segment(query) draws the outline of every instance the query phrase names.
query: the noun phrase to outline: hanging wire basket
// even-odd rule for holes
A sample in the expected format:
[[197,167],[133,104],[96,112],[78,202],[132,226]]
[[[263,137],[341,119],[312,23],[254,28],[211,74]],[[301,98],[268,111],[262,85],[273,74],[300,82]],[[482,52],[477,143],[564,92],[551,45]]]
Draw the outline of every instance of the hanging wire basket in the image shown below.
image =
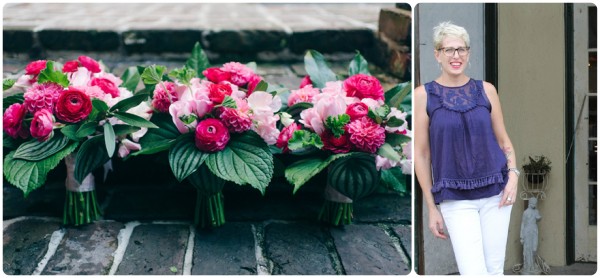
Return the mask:
[[546,196],[545,192],[546,192],[548,181],[547,172],[531,173],[525,172],[524,177],[522,181],[523,185],[523,190],[520,194],[520,199],[526,200],[531,197],[535,197],[540,200],[544,200]]

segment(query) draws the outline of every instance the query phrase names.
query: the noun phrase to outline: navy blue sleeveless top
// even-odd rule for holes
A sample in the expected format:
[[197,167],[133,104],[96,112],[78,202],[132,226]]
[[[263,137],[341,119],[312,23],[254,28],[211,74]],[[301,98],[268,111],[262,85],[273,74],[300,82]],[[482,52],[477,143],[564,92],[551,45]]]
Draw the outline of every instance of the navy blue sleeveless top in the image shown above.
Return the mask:
[[432,192],[436,205],[445,200],[471,200],[489,197],[499,194],[504,188],[508,179],[507,160],[496,139],[491,122],[491,105],[485,94],[482,81],[471,79],[465,85],[458,87],[446,87],[434,81],[425,84],[427,95],[427,113],[429,117],[429,132],[433,181]]

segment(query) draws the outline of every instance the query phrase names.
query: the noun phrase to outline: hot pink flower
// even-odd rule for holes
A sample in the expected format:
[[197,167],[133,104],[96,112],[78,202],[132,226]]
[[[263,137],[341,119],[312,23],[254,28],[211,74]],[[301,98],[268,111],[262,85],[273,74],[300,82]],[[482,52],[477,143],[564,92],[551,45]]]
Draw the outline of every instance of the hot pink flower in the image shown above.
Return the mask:
[[53,133],[53,129],[54,119],[52,112],[46,109],[36,111],[30,126],[30,134],[39,141],[42,142],[47,140],[51,137]]
[[252,127],[252,120],[249,115],[240,111],[236,109],[223,107],[220,112],[219,117],[223,123],[229,130],[230,132],[235,133],[240,133],[244,132],[248,130]]
[[365,104],[361,102],[357,102],[349,105],[346,110],[346,114],[348,114],[349,115],[351,120],[353,120],[358,119],[367,115],[368,113],[369,107]]
[[46,109],[53,111],[54,106],[60,94],[64,89],[60,85],[53,83],[48,82],[41,84],[35,84],[31,87],[28,88],[24,94],[24,101],[23,103],[27,109],[32,114],[39,110]]
[[228,130],[225,126],[219,119],[210,118],[202,121],[197,125],[195,135],[195,143],[198,149],[208,152],[215,152],[223,150],[227,144],[230,139],[230,135]]
[[59,97],[56,104],[55,109],[56,115],[59,120],[70,123],[76,123],[88,117],[91,112],[92,108],[91,99],[83,92],[75,88],[70,88],[67,90],[62,92]]
[[23,120],[27,112],[26,106],[19,103],[14,103],[7,108],[4,113],[3,118],[3,129],[7,134],[13,138],[17,138],[19,135],[22,139],[27,137],[27,130],[23,128]]
[[39,60],[31,62],[25,67],[25,73],[28,75],[37,75],[43,70],[46,68],[47,61],[45,60]]
[[92,86],[98,86],[104,93],[109,94],[114,98],[119,96],[119,90],[117,86],[113,82],[108,79],[104,78],[93,78],[90,82],[91,87]]
[[331,151],[334,153],[347,153],[353,148],[348,135],[348,132],[346,132],[341,136],[337,139],[330,131],[326,131],[320,136],[323,143],[323,149]]
[[231,73],[224,71],[223,70],[219,68],[214,67],[212,68],[208,68],[203,71],[203,75],[210,81],[214,83],[219,83],[225,81],[229,81],[231,77]]
[[165,113],[169,111],[169,106],[173,103],[178,100],[175,83],[169,82],[163,82],[156,85],[153,96],[152,105],[157,111]]
[[62,72],[65,73],[71,73],[76,72],[78,68],[80,65],[78,61],[77,60],[73,60],[65,63],[63,66]]
[[97,61],[90,57],[82,55],[78,57],[78,61],[80,62],[83,67],[87,68],[90,72],[94,73],[98,73],[101,72],[100,64]]
[[301,81],[299,88],[303,88],[308,85],[313,85],[309,75],[306,75]]
[[371,98],[377,100],[384,100],[384,91],[378,79],[375,78],[375,77],[363,74],[357,74],[350,77],[343,82],[343,87],[349,97],[356,97],[360,99],[367,98]]
[[283,153],[289,153],[290,151],[288,147],[288,142],[292,137],[294,132],[298,130],[301,130],[301,126],[295,123],[292,123],[283,129],[279,135],[277,139],[276,146],[281,149]]
[[295,104],[302,102],[312,103],[313,99],[313,97],[319,94],[320,92],[318,88],[314,88],[309,84],[297,90],[291,90],[291,93],[288,98],[288,106],[292,106]]
[[212,83],[208,85],[209,93],[209,98],[212,102],[217,104],[221,104],[226,96],[231,96],[232,92],[232,88],[228,85],[230,84],[222,83],[218,84]]
[[247,94],[249,95],[253,93],[256,87],[262,80],[262,79],[259,75],[255,74],[253,75],[252,75],[248,81],[247,86]]
[[222,70],[231,74],[229,81],[234,84],[238,86],[243,86],[247,84],[255,74],[253,70],[245,65],[237,62],[230,62],[224,64],[221,68]]
[[385,144],[385,129],[377,124],[371,119],[367,117],[363,117],[353,121],[346,126],[348,132],[350,136],[350,140],[358,150],[370,153],[375,153],[381,145]]

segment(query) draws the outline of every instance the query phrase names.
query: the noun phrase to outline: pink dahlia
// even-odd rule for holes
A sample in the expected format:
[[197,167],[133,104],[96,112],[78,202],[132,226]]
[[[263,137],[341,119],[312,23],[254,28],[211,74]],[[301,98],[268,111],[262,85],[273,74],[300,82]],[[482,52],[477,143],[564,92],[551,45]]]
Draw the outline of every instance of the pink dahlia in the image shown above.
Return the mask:
[[247,84],[252,78],[255,74],[253,70],[247,66],[238,62],[230,62],[224,64],[221,68],[222,70],[231,74],[230,80],[229,81],[234,84],[238,86],[243,86]]
[[7,134],[13,138],[17,138],[19,135],[22,139],[27,137],[27,129],[23,127],[23,120],[27,112],[26,106],[19,103],[14,103],[7,108],[4,113],[3,118],[3,129]]
[[367,75],[363,74],[357,74],[350,77],[343,82],[343,87],[346,92],[348,97],[356,97],[360,99],[367,98],[378,100],[384,100],[384,91],[379,80],[372,76]]
[[175,83],[170,82],[163,82],[156,85],[153,96],[152,105],[157,111],[161,112],[168,113],[169,109],[169,106],[173,103],[178,100]]
[[252,120],[249,115],[240,111],[236,109],[230,108],[221,108],[220,111],[219,117],[223,123],[228,129],[231,133],[240,133],[244,132],[248,130],[252,127]]
[[30,63],[26,66],[25,71],[27,75],[38,75],[42,70],[46,68],[46,65],[47,61],[45,60],[38,60]]
[[31,114],[42,109],[48,109],[49,111],[53,111],[54,106],[60,94],[64,89],[60,85],[53,83],[48,82],[41,84],[34,84],[32,87],[28,88],[24,94],[24,105]]
[[283,153],[289,153],[290,151],[288,147],[288,142],[292,137],[294,132],[298,130],[301,130],[301,126],[295,123],[292,123],[283,129],[279,135],[277,139],[276,146],[281,149]]
[[350,136],[350,141],[358,150],[370,153],[375,153],[381,145],[383,145],[385,141],[385,129],[376,123],[371,119],[367,117],[363,117],[353,121],[346,126],[348,132]]
[[297,90],[291,90],[291,93],[288,98],[288,106],[292,106],[295,104],[302,102],[312,103],[313,99],[314,96],[318,95],[320,91],[319,90],[318,88],[313,88],[313,86],[309,84]]

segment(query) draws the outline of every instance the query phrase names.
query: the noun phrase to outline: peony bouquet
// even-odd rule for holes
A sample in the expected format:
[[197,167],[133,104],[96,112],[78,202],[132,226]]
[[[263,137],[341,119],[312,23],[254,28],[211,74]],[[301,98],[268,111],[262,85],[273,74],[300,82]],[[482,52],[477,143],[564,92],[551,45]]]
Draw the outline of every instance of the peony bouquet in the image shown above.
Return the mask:
[[121,157],[126,156],[130,150],[140,150],[140,145],[136,142],[147,129],[156,126],[147,120],[150,116],[147,105],[142,102],[149,97],[143,94],[134,96],[130,89],[122,86],[124,81],[112,74],[107,72],[102,64],[87,56],[80,56],[77,60],[69,61],[63,65],[49,60],[40,60],[29,63],[25,69],[25,74],[15,80],[3,80],[4,90],[17,87],[19,92],[4,98],[3,128],[4,132],[4,147],[11,151],[5,156],[3,170],[7,181],[23,191],[25,196],[45,183],[47,174],[64,159],[67,165],[66,196],[63,219],[64,224],[80,225],[92,222],[101,215],[95,193],[94,177],[91,172],[107,163],[116,152]]
[[406,118],[410,110],[410,104],[401,104],[410,91],[410,85],[406,83],[397,85],[385,92],[379,80],[370,74],[366,60],[358,53],[349,65],[349,77],[339,81],[334,72],[329,68],[322,55],[315,51],[308,51],[305,57],[305,65],[308,75],[302,81],[300,88],[291,92],[287,100],[287,114],[282,119],[283,128],[277,141],[277,145],[284,153],[303,154],[307,157],[292,164],[284,170],[287,180],[295,186],[294,193],[311,178],[323,170],[328,169],[325,197],[326,201],[319,215],[320,220],[336,225],[352,223],[352,202],[370,194],[381,184],[401,192],[406,191],[406,180],[403,176],[411,173],[410,134]]
[[140,141],[144,149],[134,155],[168,151],[168,160],[174,176],[181,182],[186,179],[196,188],[197,198],[194,223],[199,227],[217,227],[225,224],[222,190],[226,180],[241,185],[249,184],[264,193],[273,175],[274,164],[269,145],[275,144],[280,132],[276,125],[279,120],[278,111],[282,105],[279,96],[266,92],[269,87],[251,66],[235,62],[226,63],[219,67],[211,67],[206,56],[197,43],[191,57],[182,68],[172,70],[167,73],[165,67],[157,65],[146,67],[140,76],[152,94],[151,106],[155,113],[151,121],[161,128],[149,131]]

